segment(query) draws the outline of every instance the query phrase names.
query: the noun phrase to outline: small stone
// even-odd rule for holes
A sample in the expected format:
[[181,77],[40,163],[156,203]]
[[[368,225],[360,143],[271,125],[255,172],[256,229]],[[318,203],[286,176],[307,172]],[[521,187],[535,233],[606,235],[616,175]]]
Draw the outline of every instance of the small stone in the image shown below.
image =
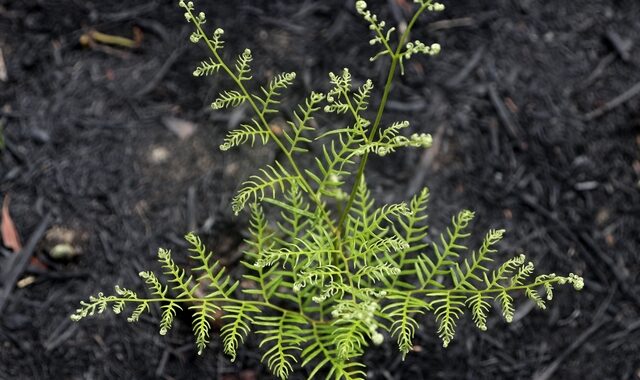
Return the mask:
[[162,120],[165,127],[175,134],[179,139],[184,140],[190,137],[196,132],[197,126],[193,123],[189,121],[182,119],[171,117],[166,117]]
[[155,164],[160,164],[165,162],[169,159],[170,155],[170,153],[168,149],[164,147],[153,147],[150,153],[150,161]]
[[78,256],[81,252],[80,250],[70,244],[59,244],[54,246],[49,252],[50,257],[56,260],[68,260]]

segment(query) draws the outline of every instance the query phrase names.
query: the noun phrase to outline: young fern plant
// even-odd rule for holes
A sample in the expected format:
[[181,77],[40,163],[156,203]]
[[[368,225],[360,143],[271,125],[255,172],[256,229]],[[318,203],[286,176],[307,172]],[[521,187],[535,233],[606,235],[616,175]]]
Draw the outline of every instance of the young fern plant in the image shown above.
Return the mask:
[[[489,230],[479,247],[468,254],[465,242],[474,213],[466,210],[455,215],[444,233],[427,240],[427,188],[405,203],[377,205],[368,190],[364,173],[369,154],[383,156],[404,147],[428,148],[432,142],[430,134],[402,135],[410,124],[404,120],[383,128],[382,119],[395,76],[403,71],[403,63],[417,55],[437,55],[441,46],[408,39],[422,13],[442,11],[445,6],[429,0],[415,0],[417,11],[401,35],[370,11],[364,1],[356,1],[356,9],[372,30],[371,44],[380,47],[380,52],[370,59],[389,59],[388,76],[375,112],[368,112],[374,86],[371,80],[354,89],[350,71],[328,75],[332,86],[327,93],[312,92],[295,110],[287,128],[279,135],[270,128],[269,121],[277,112],[282,93],[296,80],[295,72],[276,75],[268,84],[257,85],[251,74],[252,52],[246,48],[233,63],[223,60],[223,30],[207,33],[205,13],[196,12],[192,2],[179,2],[187,20],[194,28],[190,41],[207,45],[211,55],[196,67],[194,76],[226,75],[235,87],[221,92],[211,105],[215,110],[248,104],[254,117],[229,133],[220,147],[223,151],[245,144],[275,144],[284,158],[260,169],[244,183],[231,204],[236,215],[247,208],[250,215],[248,247],[242,263],[245,268],[242,287],[232,279],[194,233],[186,234],[192,259],[198,265],[188,272],[175,263],[169,250],[160,249],[157,257],[163,268],[164,281],[151,272],[139,273],[151,293],[144,296],[117,286],[113,295],[99,294],[83,302],[71,319],[78,320],[111,308],[117,314],[128,308],[133,323],[154,304],[161,305],[160,334],[167,334],[179,309],[192,313],[197,352],[201,354],[211,340],[213,319],[220,315],[220,335],[224,350],[234,361],[239,346],[251,332],[261,339],[262,361],[278,377],[285,380],[297,366],[306,369],[309,379],[317,375],[338,379],[360,379],[367,376],[361,356],[370,344],[379,345],[389,337],[395,340],[403,357],[412,350],[414,337],[423,317],[434,315],[438,334],[446,348],[454,338],[457,321],[467,312],[479,329],[486,330],[489,311],[496,307],[508,323],[514,317],[514,298],[521,293],[543,310],[556,285],[569,284],[580,291],[584,280],[576,275],[560,276],[553,274],[533,275],[534,265],[521,255],[490,266],[498,257],[496,247],[505,230]],[[344,116],[349,126],[320,132],[309,122],[320,111]],[[305,156],[311,157],[312,164],[302,168]]]

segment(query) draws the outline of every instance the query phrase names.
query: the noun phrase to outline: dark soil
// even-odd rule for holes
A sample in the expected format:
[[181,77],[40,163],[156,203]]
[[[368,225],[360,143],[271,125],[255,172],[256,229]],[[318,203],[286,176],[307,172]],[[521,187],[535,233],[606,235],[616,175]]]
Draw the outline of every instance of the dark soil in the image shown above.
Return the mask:
[[[640,82],[640,3],[635,0],[586,0],[564,1],[508,0],[484,1],[461,0],[447,2],[447,12],[424,20],[415,37],[442,43],[444,51],[437,59],[414,59],[393,92],[389,120],[410,119],[415,130],[434,133],[437,145],[427,152],[409,151],[370,162],[369,180],[382,201],[401,200],[425,184],[431,188],[431,234],[439,233],[452,214],[465,207],[477,211],[475,231],[504,226],[509,230],[503,249],[511,255],[525,250],[541,271],[582,274],[587,282],[581,294],[562,287],[545,313],[521,299],[516,321],[508,326],[496,314],[490,318],[490,333],[479,333],[468,320],[461,321],[456,339],[447,350],[442,348],[428,319],[416,340],[417,350],[402,363],[392,343],[367,354],[370,379],[640,379],[640,96],[631,97],[602,115],[589,114]],[[166,338],[157,335],[157,311],[135,326],[110,314],[75,324],[68,319],[80,300],[117,283],[139,289],[138,271],[155,267],[155,252],[160,245],[180,251],[182,234],[194,229],[233,269],[246,220],[231,215],[229,202],[239,182],[261,164],[275,158],[272,148],[221,153],[217,148],[227,130],[242,116],[242,112],[212,112],[208,105],[224,84],[217,79],[195,79],[190,74],[204,50],[187,42],[189,30],[175,1],[1,0],[0,5],[0,46],[9,78],[0,84],[0,120],[7,144],[0,154],[0,195],[11,195],[11,213],[25,243],[48,213],[53,217],[50,226],[72,230],[84,254],[67,262],[50,260],[43,238],[34,253],[48,269],[30,266],[20,279],[32,277],[12,291],[0,317],[0,379],[165,379],[266,377],[256,349],[244,349],[234,365],[224,358],[215,339],[205,356],[196,355],[186,316]],[[259,68],[254,77],[263,81],[275,72],[297,70],[300,83],[289,96],[294,102],[310,90],[328,88],[327,72],[350,66],[355,79],[382,82],[384,62],[369,64],[368,28],[355,15],[351,1],[242,0],[205,2],[209,21],[226,29],[228,57],[251,46]],[[79,37],[91,29],[130,38],[138,27],[144,36],[139,50],[81,47]],[[371,1],[372,5],[393,24],[406,17],[398,5],[412,1]],[[183,140],[165,126],[170,116],[197,124],[196,134]],[[13,254],[3,250],[4,268]]]

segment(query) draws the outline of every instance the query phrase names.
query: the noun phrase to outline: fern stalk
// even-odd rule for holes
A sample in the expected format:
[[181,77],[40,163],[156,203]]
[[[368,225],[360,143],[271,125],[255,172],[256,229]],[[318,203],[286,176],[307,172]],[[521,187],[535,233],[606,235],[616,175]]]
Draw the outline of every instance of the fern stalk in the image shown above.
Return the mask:
[[[392,87],[398,64],[401,58],[401,52],[410,33],[420,16],[428,7],[433,2],[429,1],[423,4],[414,15],[401,37],[397,47],[393,54],[384,88],[383,93],[376,115],[376,117],[367,139],[367,143],[372,142],[380,126],[385,109]],[[348,200],[343,210],[337,225],[337,230],[342,231],[346,216],[351,208],[357,192],[357,184],[362,180],[367,162],[369,153],[367,151],[362,157],[355,176],[354,183]],[[390,51],[392,50],[386,41],[386,48]],[[375,32],[380,33],[377,28]]]

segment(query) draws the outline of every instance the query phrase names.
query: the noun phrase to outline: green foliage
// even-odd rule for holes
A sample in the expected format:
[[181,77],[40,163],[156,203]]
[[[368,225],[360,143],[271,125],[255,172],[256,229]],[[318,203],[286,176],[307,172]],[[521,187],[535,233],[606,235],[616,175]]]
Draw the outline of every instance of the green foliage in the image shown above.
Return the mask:
[[[516,297],[521,294],[543,309],[557,284],[571,284],[581,290],[584,281],[579,276],[533,275],[534,265],[521,255],[493,265],[499,259],[497,246],[505,231],[490,229],[477,249],[467,253],[469,229],[475,213],[465,210],[457,214],[439,236],[428,236],[427,215],[428,189],[420,191],[407,203],[377,204],[363,176],[369,153],[383,156],[405,147],[424,149],[431,145],[431,137],[425,134],[403,135],[410,123],[402,121],[381,129],[381,120],[395,76],[405,61],[420,53],[433,56],[441,50],[438,44],[427,45],[419,41],[408,42],[408,36],[422,12],[443,10],[443,6],[430,0],[417,0],[418,11],[399,36],[372,12],[364,1],[356,1],[356,8],[375,34],[370,44],[383,48],[373,59],[390,58],[389,71],[375,116],[367,114],[374,87],[371,79],[355,90],[349,69],[329,76],[331,88],[327,93],[312,92],[293,112],[285,130],[276,135],[267,120],[279,111],[280,97],[296,78],[294,72],[274,76],[266,86],[255,85],[251,70],[252,54],[247,48],[230,66],[221,56],[223,31],[217,28],[211,36],[204,30],[205,14],[195,13],[193,3],[181,1],[187,21],[194,26],[191,42],[203,42],[212,54],[195,69],[195,77],[220,73],[227,75],[235,87],[222,91],[212,105],[216,110],[245,104],[253,111],[253,118],[228,134],[220,148],[225,151],[243,144],[274,144],[281,152],[279,160],[260,169],[244,183],[231,204],[236,215],[249,206],[251,220],[243,260],[242,286],[230,278],[215,257],[193,233],[185,236],[194,268],[189,271],[176,264],[170,250],[160,249],[157,257],[163,269],[163,280],[148,270],[139,274],[149,290],[146,296],[116,286],[114,295],[99,294],[83,302],[72,318],[76,320],[105,311],[110,306],[115,313],[130,313],[128,320],[135,323],[144,313],[152,312],[151,304],[160,304],[160,335],[169,332],[178,311],[191,312],[197,351],[201,354],[217,333],[211,325],[218,317],[223,351],[235,360],[238,348],[252,332],[260,342],[263,363],[278,377],[285,380],[298,366],[309,370],[309,378],[318,375],[338,379],[360,379],[367,376],[361,358],[368,346],[381,344],[389,337],[394,338],[403,357],[413,349],[413,341],[423,319],[432,315],[437,325],[437,334],[446,348],[454,340],[457,323],[467,313],[480,330],[486,330],[490,310],[498,304],[505,321],[513,321]],[[345,120],[346,127],[320,131],[311,119],[321,110]]]

